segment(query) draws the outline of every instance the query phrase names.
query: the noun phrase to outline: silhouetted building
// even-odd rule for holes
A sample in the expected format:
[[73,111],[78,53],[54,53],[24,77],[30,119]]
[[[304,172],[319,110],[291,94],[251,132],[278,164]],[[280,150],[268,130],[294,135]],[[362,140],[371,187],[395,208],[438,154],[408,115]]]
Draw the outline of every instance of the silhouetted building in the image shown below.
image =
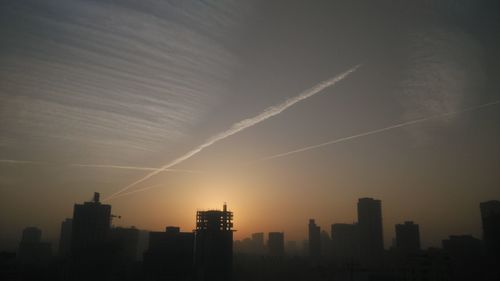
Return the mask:
[[336,223],[331,226],[331,230],[333,253],[334,258],[337,262],[344,263],[357,263],[359,260],[359,247],[358,226],[359,225],[355,224]]
[[35,227],[28,227],[23,230],[22,237],[19,247],[18,257],[20,262],[24,264],[41,265],[47,264],[49,262],[52,255],[51,243],[41,242],[41,230]]
[[144,254],[143,263],[146,280],[187,280],[193,277],[194,242],[195,237],[193,232],[180,232],[180,227],[167,227],[165,232],[149,232],[149,248]]
[[397,269],[396,269],[399,273],[399,279],[395,280],[422,281],[450,281],[455,280],[450,278],[452,273],[451,271],[449,257],[442,249],[432,248],[427,249],[429,250],[421,251],[417,254],[404,259],[399,259],[396,261]]
[[68,218],[66,220],[61,223],[61,227],[59,243],[59,255],[62,257],[66,257],[70,254],[71,248],[72,225],[72,219]]
[[261,233],[253,233],[252,236],[252,240],[254,248],[254,253],[261,254],[265,253],[264,252],[264,233],[260,232]]
[[383,264],[384,248],[383,237],[382,218],[381,201],[370,198],[360,198],[357,205],[358,213],[359,240],[360,246],[360,261],[363,266],[372,268],[379,267]]
[[260,232],[261,233],[253,233],[252,235],[252,239],[256,245],[256,246],[263,247],[264,245],[264,233]]
[[497,262],[500,262],[500,201],[493,200],[489,201],[480,203],[481,216],[482,220],[483,237],[485,248],[489,258],[493,259]]
[[452,273],[451,280],[483,280],[483,274],[481,266],[482,249],[480,240],[470,235],[452,235],[447,239],[442,241],[442,245],[445,252],[449,255],[452,268]]
[[322,230],[320,235],[321,237],[321,257],[329,259],[332,255],[332,241],[327,231],[323,230]]
[[299,256],[300,252],[299,253],[299,248],[297,244],[297,241],[287,241],[285,247],[285,251],[287,254],[288,255],[293,257],[294,256]]
[[195,257],[195,263],[198,280],[231,280],[232,276],[233,238],[232,221],[233,217],[233,213],[227,210],[225,203],[222,211],[218,210],[198,211],[196,219]]
[[99,203],[99,193],[94,193],[94,197],[92,201],[74,205],[71,246],[71,253],[72,265],[70,278],[74,280],[105,280],[112,270],[112,265],[114,261],[114,250],[109,238],[111,218],[111,206]]
[[420,249],[420,242],[419,225],[415,224],[411,221],[407,221],[402,224],[395,224],[396,238],[396,248],[400,254],[401,253],[405,255],[416,254]]
[[99,193],[94,193],[94,197],[92,201],[81,204],[75,204],[74,207],[72,230],[72,253],[77,256],[83,253],[87,253],[90,251],[94,251],[101,248],[107,241],[109,233],[111,220],[111,206],[99,203]]
[[19,268],[17,260],[16,253],[14,252],[10,252],[0,251],[0,280],[19,280],[18,274]]
[[119,260],[129,262],[136,261],[137,257],[139,237],[139,230],[134,227],[128,228],[117,227],[110,230],[110,239],[115,252],[116,256]]
[[144,230],[139,230],[138,247],[138,254],[137,259],[140,261],[144,260],[143,259],[143,254],[148,250],[149,246],[149,239],[150,231]]
[[321,232],[320,227],[315,224],[315,220],[310,218],[308,227],[309,233],[309,255],[312,260],[319,260],[321,256]]
[[41,242],[41,236],[42,232],[39,228],[35,227],[28,227],[24,229],[22,233],[22,237],[21,242],[26,243],[36,243]]
[[267,244],[269,253],[270,256],[277,257],[283,257],[285,253],[284,250],[284,232],[269,232],[268,235],[268,240]]

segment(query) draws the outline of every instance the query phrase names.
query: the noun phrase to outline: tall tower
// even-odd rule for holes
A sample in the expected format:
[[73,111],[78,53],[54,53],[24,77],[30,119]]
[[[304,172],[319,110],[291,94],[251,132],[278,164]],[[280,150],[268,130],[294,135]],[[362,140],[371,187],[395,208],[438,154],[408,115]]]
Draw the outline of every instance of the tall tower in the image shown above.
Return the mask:
[[285,253],[284,246],[284,232],[269,232],[268,235],[268,244],[267,242],[268,247],[269,255],[273,257],[277,257],[280,258],[284,257]]
[[52,248],[50,243],[45,242],[41,242],[41,236],[42,232],[39,228],[35,227],[28,227],[23,230],[22,237],[21,241],[19,245],[18,256],[20,262],[24,264],[44,264],[46,265],[49,261],[52,254]]
[[395,228],[396,234],[396,247],[399,252],[406,255],[416,254],[420,249],[420,242],[419,225],[415,224],[411,221],[407,221],[402,224],[396,224]]
[[253,233],[252,236],[252,240],[253,252],[257,254],[263,254],[264,250],[264,233],[262,232],[258,232],[260,233]]
[[110,229],[111,219],[111,206],[99,203],[99,193],[95,192],[92,201],[74,205],[73,221],[72,226],[72,240],[71,244],[72,254],[77,257],[86,256],[97,256],[99,251],[102,250],[104,245],[107,241]]
[[483,236],[484,243],[488,257],[500,263],[500,201],[496,200],[493,200],[480,203],[481,216],[482,220]]
[[371,268],[376,268],[382,266],[383,262],[384,247],[383,240],[382,218],[381,201],[371,198],[360,198],[357,205],[358,215],[358,222],[360,249],[360,261],[363,266]]
[[321,234],[320,227],[315,224],[315,220],[310,218],[309,223],[309,254],[311,259],[316,261],[320,259],[321,253]]
[[61,229],[59,243],[59,255],[62,257],[67,257],[70,253],[71,246],[72,226],[72,219],[68,218],[66,219],[61,224]]
[[215,281],[220,281],[231,280],[232,273],[233,239],[232,221],[233,217],[233,213],[227,210],[227,206],[225,203],[222,211],[216,210],[198,211],[196,218],[195,256],[195,263],[198,280]]
[[331,233],[333,248],[333,253],[334,257],[337,262],[342,264],[353,263],[358,263],[359,259],[359,234],[358,225],[356,224],[336,223],[331,226]]

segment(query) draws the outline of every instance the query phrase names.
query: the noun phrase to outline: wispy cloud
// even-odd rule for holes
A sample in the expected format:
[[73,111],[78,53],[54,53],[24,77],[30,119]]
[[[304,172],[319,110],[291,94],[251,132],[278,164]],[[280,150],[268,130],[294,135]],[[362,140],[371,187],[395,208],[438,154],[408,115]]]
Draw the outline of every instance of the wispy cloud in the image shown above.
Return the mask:
[[[407,67],[399,91],[403,93],[400,98],[404,110],[403,119],[410,120],[422,115],[437,114],[459,110],[466,98],[476,94],[477,87],[482,81],[483,72],[480,62],[480,49],[474,38],[463,31],[442,26],[429,26],[422,30],[416,30],[408,35],[408,52]],[[421,128],[412,128],[408,131],[415,136],[418,142],[424,142],[430,135]],[[441,125],[449,121],[442,120]]]
[[[129,161],[156,153],[169,145],[180,142],[218,100],[239,61],[223,45],[213,39],[238,24],[239,14],[238,6],[206,3],[179,4],[154,1],[54,1],[17,1],[3,5],[0,17],[2,44],[0,49],[0,115],[1,147],[18,155],[65,148],[93,162],[122,161],[124,154]],[[204,20],[204,30],[200,30],[197,25],[198,20]]]

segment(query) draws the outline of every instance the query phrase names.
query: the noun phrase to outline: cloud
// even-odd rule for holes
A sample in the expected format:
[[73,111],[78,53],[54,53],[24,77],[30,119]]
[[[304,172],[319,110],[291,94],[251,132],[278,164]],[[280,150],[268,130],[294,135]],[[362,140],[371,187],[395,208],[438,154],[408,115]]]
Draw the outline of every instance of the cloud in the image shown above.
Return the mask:
[[[457,29],[438,26],[432,26],[409,34],[409,56],[400,89],[400,100],[404,110],[403,117],[406,120],[458,110],[462,107],[465,99],[476,94],[477,87],[482,80],[483,72],[480,62],[481,50],[473,37]],[[418,142],[426,142],[430,136],[428,129],[417,127],[407,128]],[[435,121],[436,125],[446,125],[451,119],[440,119]]]
[[[237,58],[213,37],[222,36],[241,19],[238,6],[203,3],[187,4],[153,1],[62,1],[25,1],[5,4],[0,13],[2,43],[0,53],[0,147],[18,158],[34,153],[70,151],[68,156],[96,162],[122,161],[125,154],[130,161],[157,153],[169,145],[181,142],[226,91],[225,87],[238,63]],[[201,19],[206,25],[202,33],[197,24]],[[182,9],[182,13],[160,13]],[[53,153],[61,158],[64,153]]]

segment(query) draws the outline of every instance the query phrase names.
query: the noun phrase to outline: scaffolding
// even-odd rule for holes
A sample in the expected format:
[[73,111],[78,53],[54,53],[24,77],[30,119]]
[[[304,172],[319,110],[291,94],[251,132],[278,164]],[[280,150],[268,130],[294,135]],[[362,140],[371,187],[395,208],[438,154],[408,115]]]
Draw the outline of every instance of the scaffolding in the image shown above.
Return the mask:
[[233,221],[233,212],[227,210],[227,206],[225,203],[222,211],[218,210],[197,211],[196,220],[196,231],[232,231],[233,224],[232,219]]

